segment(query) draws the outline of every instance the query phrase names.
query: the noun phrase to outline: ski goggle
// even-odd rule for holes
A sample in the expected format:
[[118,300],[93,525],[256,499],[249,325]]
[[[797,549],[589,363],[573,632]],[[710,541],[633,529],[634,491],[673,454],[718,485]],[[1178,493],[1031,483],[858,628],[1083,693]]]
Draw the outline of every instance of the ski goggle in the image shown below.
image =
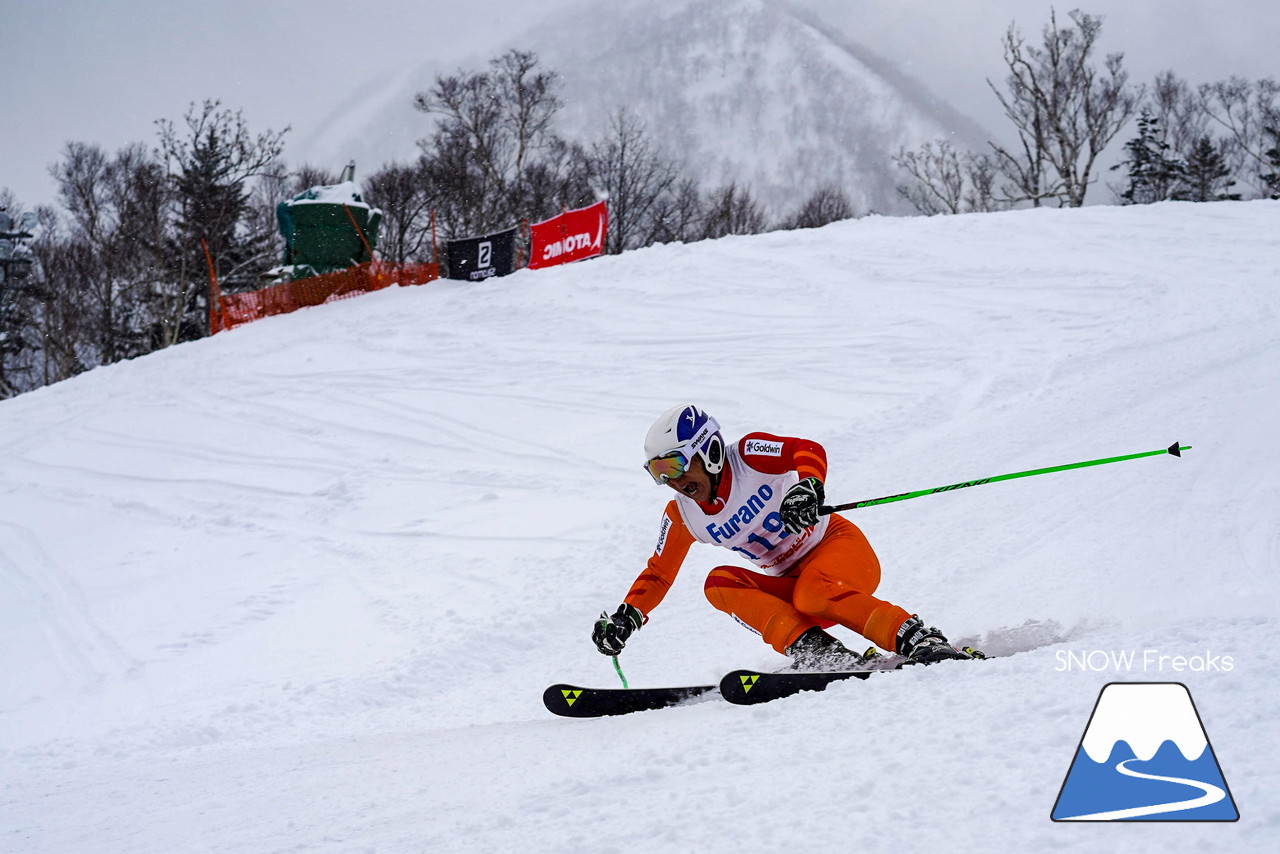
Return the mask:
[[686,472],[697,450],[713,436],[719,426],[711,419],[706,419],[706,423],[701,426],[694,435],[683,444],[672,450],[652,458],[645,463],[645,467],[653,478],[656,484],[662,485]]
[[648,460],[645,465],[646,469],[657,484],[661,485],[684,474],[688,468],[690,459],[683,450],[676,450]]

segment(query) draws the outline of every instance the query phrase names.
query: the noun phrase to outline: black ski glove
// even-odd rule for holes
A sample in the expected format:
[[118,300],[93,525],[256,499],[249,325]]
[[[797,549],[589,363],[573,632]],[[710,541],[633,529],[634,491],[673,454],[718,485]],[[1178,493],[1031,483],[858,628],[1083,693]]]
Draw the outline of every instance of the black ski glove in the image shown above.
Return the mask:
[[807,477],[789,489],[783,499],[779,512],[784,527],[787,532],[794,535],[817,524],[819,520],[819,510],[825,498],[824,484],[816,477]]
[[614,614],[609,617],[604,611],[594,627],[592,639],[600,653],[614,657],[622,651],[629,636],[643,624],[644,618],[641,612],[631,605],[625,603],[620,605]]

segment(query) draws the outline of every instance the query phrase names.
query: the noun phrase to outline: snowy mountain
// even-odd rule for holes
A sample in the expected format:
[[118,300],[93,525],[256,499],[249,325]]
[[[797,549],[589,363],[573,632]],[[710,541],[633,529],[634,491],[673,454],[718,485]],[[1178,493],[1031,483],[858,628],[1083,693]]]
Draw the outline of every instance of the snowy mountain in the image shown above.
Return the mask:
[[1146,760],[1152,758],[1166,741],[1172,742],[1188,760],[1198,759],[1207,747],[1207,739],[1196,714],[1190,697],[1182,687],[1170,683],[1125,690],[1110,689],[1103,695],[1082,741],[1082,748],[1096,762],[1107,760],[1118,742],[1126,742],[1138,759]]
[[[623,105],[644,120],[654,142],[709,188],[734,180],[746,184],[777,216],[790,212],[818,187],[831,182],[843,189],[859,211],[900,212],[907,210],[894,188],[902,181],[890,159],[900,149],[947,136],[962,147],[983,148],[987,134],[864,46],[855,44],[800,9],[763,0],[724,0],[657,4],[636,1],[616,4],[587,3],[578,12],[560,13],[515,41],[513,46],[536,51],[545,66],[561,74],[564,105],[557,130],[569,138],[587,142],[605,135],[610,117]],[[355,97],[324,125],[335,130],[303,144],[302,159],[339,164],[353,157],[369,170],[392,159],[408,159],[416,154],[415,141],[429,135],[432,119],[412,108],[413,95],[430,87],[437,73],[455,71],[430,62]],[[478,58],[467,70],[483,70],[486,58]]]
[[[651,852],[876,851],[905,836],[914,850],[1098,851],[1098,829],[1049,819],[1101,687],[1117,680],[1187,684],[1242,818],[1233,823],[1132,826],[1105,841],[1109,851],[1270,851],[1280,784],[1276,602],[1280,600],[1279,295],[1275,287],[1278,201],[851,220],[825,228],[652,248],[475,285],[452,282],[385,291],[279,317],[109,367],[0,403],[0,850],[19,852],[563,852],[613,845]],[[883,563],[881,591],[952,635],[1005,657],[935,665],[746,708],[716,700],[613,719],[571,720],[548,715],[539,698],[552,682],[610,686],[618,677],[587,639],[593,619],[621,599],[653,549],[666,496],[642,471],[642,437],[657,414],[687,398],[708,407],[731,436],[757,429],[816,438],[830,453],[829,499],[840,502],[1184,443],[1191,451],[965,489],[851,512]],[[780,668],[783,659],[703,600],[702,578],[731,554],[697,545],[672,591],[620,658],[632,686],[702,684],[738,667]]]

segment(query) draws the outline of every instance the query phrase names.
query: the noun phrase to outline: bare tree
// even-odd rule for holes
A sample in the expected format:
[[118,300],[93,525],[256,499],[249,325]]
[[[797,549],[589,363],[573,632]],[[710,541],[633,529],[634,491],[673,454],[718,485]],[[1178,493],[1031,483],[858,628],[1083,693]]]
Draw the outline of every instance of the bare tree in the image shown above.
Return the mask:
[[428,182],[438,189],[437,205],[438,221],[442,237],[447,239],[481,234],[495,227],[510,225],[512,221],[498,214],[494,191],[489,186],[483,174],[476,166],[473,144],[460,129],[440,128],[429,146],[423,146],[423,158],[421,162]]
[[[119,180],[124,169],[97,146],[73,141],[65,146],[63,159],[50,170],[58,184],[59,196],[69,215],[70,231],[66,242],[60,249],[60,262],[49,269],[56,279],[49,283],[76,295],[66,306],[68,313],[79,310],[84,323],[73,322],[71,316],[65,317],[62,332],[89,330],[88,340],[72,343],[78,360],[91,365],[111,363],[132,354],[125,335],[130,283],[124,273],[123,231],[130,226],[121,220]],[[93,353],[81,358],[81,343],[93,346]]]
[[1004,38],[1004,60],[1009,69],[1005,93],[988,81],[1017,132],[1020,146],[1013,150],[991,143],[999,166],[1012,183],[1011,201],[1029,201],[1037,205],[1046,198],[1057,198],[1062,206],[1082,206],[1097,157],[1134,114],[1143,92],[1130,86],[1121,53],[1107,55],[1103,70],[1095,67],[1091,60],[1102,25],[1101,19],[1076,10],[1068,14],[1074,26],[1059,28],[1054,12],[1043,31],[1043,47],[1028,45],[1012,23]]
[[593,181],[608,200],[610,215],[607,253],[615,254],[653,242],[657,229],[653,218],[660,201],[678,180],[679,172],[676,166],[655,151],[646,133],[644,123],[625,107],[621,107],[610,116],[609,130],[606,136],[592,144],[590,154]]
[[738,186],[735,181],[709,192],[703,209],[702,238],[716,238],[728,235],[756,234],[767,230],[767,221],[763,210],[747,188]]
[[176,337],[165,334],[165,322],[173,313],[165,303],[172,266],[177,209],[174,184],[167,179],[163,163],[140,142],[119,150],[112,164],[110,198],[120,226],[112,244],[116,258],[116,273],[129,299],[130,318],[122,332],[129,344],[129,353],[104,354],[104,362],[141,354],[172,343]]
[[674,242],[690,242],[700,239],[702,234],[704,214],[701,190],[694,179],[685,177],[679,180],[656,202],[653,214],[653,242],[663,243]]
[[421,161],[412,165],[391,163],[364,180],[365,200],[382,210],[383,217],[379,235],[379,250],[384,259],[400,264],[430,260],[430,210],[437,194]]
[[1176,157],[1185,158],[1199,141],[1209,134],[1209,115],[1200,94],[1169,69],[1157,75],[1148,97],[1146,104],[1152,115],[1158,122],[1160,130],[1158,141],[1168,146],[1168,150]]
[[1227,80],[1201,86],[1197,92],[1205,114],[1228,132],[1223,153],[1229,168],[1261,196],[1268,196],[1272,190],[1262,175],[1270,166],[1267,151],[1271,140],[1266,128],[1280,127],[1280,106],[1276,103],[1280,95],[1280,84],[1268,77],[1253,84],[1243,78],[1232,77]]
[[936,149],[933,143],[927,142],[917,152],[902,148],[894,158],[895,164],[916,180],[913,184],[898,186],[898,193],[922,214],[931,215],[941,213],[956,214],[961,212],[965,186],[960,154],[948,140],[939,140]]
[[[254,256],[260,260],[254,263],[257,280],[251,286],[255,288],[276,280],[267,275],[284,260],[285,238],[282,233],[277,208],[279,204],[297,194],[295,183],[287,165],[283,159],[278,159],[263,167],[253,182],[246,207],[243,226],[248,240],[254,248]],[[236,279],[243,283],[249,277],[237,275]]]
[[826,185],[814,191],[793,214],[783,220],[779,226],[784,229],[816,228],[841,220],[853,218],[855,214],[854,208],[843,191],[833,185]]
[[288,174],[287,191],[289,196],[295,196],[313,187],[320,186],[330,186],[339,183],[341,176],[329,169],[312,164],[304,163],[295,170]]
[[31,298],[37,307],[33,314],[34,324],[27,332],[36,340],[34,348],[39,354],[33,366],[32,385],[45,385],[72,377],[93,366],[93,362],[80,355],[88,348],[83,344],[93,337],[93,327],[82,296],[77,289],[78,261],[83,261],[84,246],[51,229],[33,244],[32,250],[37,259],[29,286]]
[[489,72],[438,76],[432,89],[415,96],[417,109],[443,117],[431,139],[420,142],[442,190],[449,191],[466,210],[449,211],[452,230],[479,231],[510,225],[526,213],[518,203],[526,195],[530,166],[553,142],[550,124],[561,103],[555,92],[555,75],[549,71],[537,71],[538,59],[532,52],[513,50],[489,62]]
[[530,221],[540,221],[556,214],[567,208],[579,208],[597,201],[597,194],[592,185],[592,167],[590,155],[584,146],[576,142],[569,142],[554,136],[545,147],[541,156],[528,167],[523,189],[516,203]]
[[926,143],[918,150],[913,151],[902,148],[893,159],[900,168],[914,179],[914,183],[898,186],[898,193],[922,214],[956,214],[964,212],[986,212],[1000,209],[1007,206],[996,198],[995,185],[998,167],[990,155],[958,151],[948,140],[940,139],[935,143]]
[[[231,278],[266,259],[253,256],[271,241],[260,237],[247,209],[245,183],[277,161],[283,133],[250,137],[239,114],[220,109],[215,100],[187,112],[185,136],[168,122],[159,122],[161,146],[157,151],[137,142],[109,155],[97,145],[71,141],[51,170],[65,216],[47,208],[38,210],[41,232],[29,247],[34,261],[29,279],[23,283],[23,329],[13,331],[24,355],[21,370],[25,387],[59,381],[94,366],[128,358],[204,333],[207,313],[200,311],[196,297],[205,293],[207,279],[200,239],[208,240],[223,273]],[[10,351],[0,353],[0,395],[13,393]],[[11,340],[8,328],[3,330],[0,352]]]
[[967,152],[964,157],[963,165],[965,170],[967,186],[964,195],[965,209],[972,212],[989,212],[1007,209],[1009,204],[996,196],[996,183],[999,173],[998,165],[992,155]]

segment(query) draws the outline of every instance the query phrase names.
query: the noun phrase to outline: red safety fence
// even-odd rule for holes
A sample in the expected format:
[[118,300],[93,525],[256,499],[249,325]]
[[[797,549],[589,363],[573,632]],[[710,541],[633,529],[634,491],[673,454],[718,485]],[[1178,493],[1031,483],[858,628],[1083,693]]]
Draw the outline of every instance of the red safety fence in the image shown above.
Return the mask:
[[[402,265],[374,260],[340,271],[286,282],[249,292],[223,295],[219,287],[211,254],[202,239],[209,270],[209,321],[210,335],[270,316],[290,313],[299,309],[376,291],[394,285],[421,285],[439,278],[439,263]],[[605,201],[584,208],[570,211],[533,225],[530,230],[532,253],[527,267],[534,269],[593,257],[603,252],[608,226],[608,209]],[[370,256],[374,250],[348,207],[345,211]],[[433,257],[436,244],[435,213],[431,210]]]
[[425,284],[440,277],[438,264],[397,265],[385,262],[371,261],[340,271],[287,282],[245,293],[222,295],[215,280],[211,275],[211,293],[214,297],[210,318],[211,334],[271,316],[289,313],[301,308],[357,296],[397,285],[404,286]]

